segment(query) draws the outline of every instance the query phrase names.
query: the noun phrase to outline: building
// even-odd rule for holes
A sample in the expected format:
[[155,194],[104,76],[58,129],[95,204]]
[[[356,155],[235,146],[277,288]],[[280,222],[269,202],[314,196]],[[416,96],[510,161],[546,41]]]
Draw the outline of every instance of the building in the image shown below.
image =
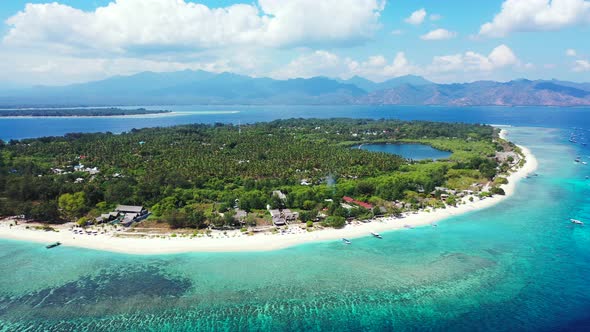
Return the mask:
[[276,226],[282,226],[286,224],[286,220],[282,217],[281,211],[277,209],[271,209],[273,210],[269,210],[272,220],[273,224]]
[[51,171],[55,174],[56,174],[60,175],[65,173],[66,172],[62,169],[58,168],[51,168]]
[[74,166],[74,171],[77,172],[85,172],[90,174],[91,175],[96,175],[101,172],[99,170],[97,167],[89,168],[91,167],[86,167],[82,164],[79,164]]
[[502,163],[506,162],[512,165],[514,165],[519,163],[521,158],[518,154],[512,151],[508,151],[510,152],[496,152],[495,158],[497,162]]
[[143,207],[141,206],[134,206],[122,205],[118,205],[115,210],[116,212],[125,213],[137,213],[139,214],[145,211]]
[[282,209],[282,215],[284,219],[288,222],[297,220],[299,216],[299,213],[297,212],[292,212],[292,211],[288,209],[284,209],[283,211]]
[[248,214],[247,213],[245,210],[237,209],[236,207],[234,218],[241,223],[245,223],[245,219],[246,220]]
[[131,225],[134,222],[138,222],[148,217],[149,215],[148,211],[141,206],[118,205],[115,210],[122,217],[121,224],[127,227]]
[[353,204],[362,207],[366,209],[373,209],[373,205],[372,205],[368,203],[355,200],[353,198],[346,196],[344,196],[343,199],[346,203]]
[[111,212],[109,213],[105,213],[100,215],[99,217],[95,218],[95,222],[97,223],[101,223],[108,222],[115,220],[119,215],[119,213],[117,212]]

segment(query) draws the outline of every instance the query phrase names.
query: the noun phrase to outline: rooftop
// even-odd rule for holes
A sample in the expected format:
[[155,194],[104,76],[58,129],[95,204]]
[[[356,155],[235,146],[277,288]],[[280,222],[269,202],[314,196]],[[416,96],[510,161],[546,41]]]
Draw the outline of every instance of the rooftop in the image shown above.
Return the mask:
[[118,212],[133,213],[139,213],[143,211],[143,207],[141,206],[134,206],[122,205],[118,205],[115,210]]

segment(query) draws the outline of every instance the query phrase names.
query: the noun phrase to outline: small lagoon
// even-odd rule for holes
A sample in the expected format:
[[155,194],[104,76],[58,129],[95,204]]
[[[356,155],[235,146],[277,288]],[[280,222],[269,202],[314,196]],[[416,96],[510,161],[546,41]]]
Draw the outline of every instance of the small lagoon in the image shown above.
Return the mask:
[[380,144],[364,144],[354,147],[373,152],[379,152],[398,155],[402,156],[403,158],[415,160],[422,160],[431,159],[433,160],[449,158],[452,154],[451,152],[439,150],[424,144],[409,143],[397,144],[387,144],[384,143]]

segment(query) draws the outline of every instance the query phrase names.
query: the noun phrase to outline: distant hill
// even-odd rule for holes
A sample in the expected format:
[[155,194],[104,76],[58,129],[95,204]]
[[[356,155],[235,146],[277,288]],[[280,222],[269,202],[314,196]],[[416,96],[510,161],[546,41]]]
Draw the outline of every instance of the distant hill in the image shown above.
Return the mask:
[[583,84],[572,83],[566,84],[547,81],[516,80],[504,83],[489,81],[483,81],[461,84],[434,84],[418,86],[408,84],[393,88],[372,92],[356,100],[358,104],[392,104],[415,105],[446,105],[465,106],[488,105],[521,106],[529,105],[558,106],[573,106],[590,105],[590,89]]
[[410,75],[406,75],[390,79],[380,83],[377,83],[361,77],[355,76],[347,80],[340,80],[340,82],[345,83],[351,84],[355,85],[364,90],[368,92],[372,92],[380,90],[390,89],[405,85],[421,86],[424,85],[435,84],[419,76]]
[[552,80],[531,81],[522,79],[508,82],[481,81],[458,84],[436,84],[418,76],[406,75],[378,83],[356,76],[346,80],[339,80],[322,77],[303,79],[276,80],[269,78],[257,78],[229,73],[216,73],[189,70],[176,72],[163,73],[145,72],[129,76],[116,76],[103,80],[60,87],[39,86],[35,88],[12,90],[0,94],[0,107],[61,106],[165,105],[192,104],[379,104],[422,105],[452,105],[461,106],[484,105],[530,105],[567,106],[590,105],[590,83],[580,83]]
[[5,106],[24,105],[93,105],[97,106],[106,105],[190,104],[331,104],[352,103],[356,98],[366,95],[366,91],[352,84],[341,83],[327,78],[319,77],[304,79],[275,80],[268,78],[256,78],[228,73],[219,74],[202,71],[180,71],[182,72],[160,73],[146,72],[128,76],[118,76],[99,81],[60,87],[37,87],[16,92],[9,95],[0,96],[0,104]]

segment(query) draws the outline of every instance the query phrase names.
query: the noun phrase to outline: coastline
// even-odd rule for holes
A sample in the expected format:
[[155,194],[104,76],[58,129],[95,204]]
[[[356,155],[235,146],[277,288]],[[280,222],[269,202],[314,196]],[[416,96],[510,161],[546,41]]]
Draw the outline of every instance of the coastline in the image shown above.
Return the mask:
[[[358,223],[347,225],[341,229],[325,229],[308,232],[296,226],[292,227],[287,234],[271,234],[267,233],[250,236],[242,234],[238,231],[228,231],[226,235],[221,236],[222,232],[216,232],[216,236],[195,238],[176,237],[154,238],[129,238],[117,237],[110,234],[84,235],[74,234],[64,228],[57,232],[49,232],[27,229],[22,224],[11,228],[5,223],[0,223],[0,238],[46,244],[59,241],[66,246],[121,253],[147,255],[168,254],[192,252],[248,252],[277,250],[311,242],[337,240],[344,238],[352,239],[361,237],[370,236],[370,232],[385,232],[430,225],[450,217],[493,206],[513,195],[520,180],[536,170],[538,165],[537,161],[529,149],[519,145],[526,159],[526,163],[507,177],[509,183],[501,186],[505,192],[505,196],[497,195],[481,200],[468,201],[456,207],[449,207],[429,212],[423,211],[413,214],[407,214],[402,218],[387,217],[377,218],[368,223]],[[502,129],[499,137],[506,140],[507,134],[506,130]]]
[[69,119],[90,119],[97,118],[101,119],[108,118],[157,118],[175,116],[183,115],[183,113],[177,112],[161,112],[159,113],[133,114],[125,115],[98,115],[94,116],[90,115],[77,115],[55,116],[34,116],[30,115],[20,116],[0,116],[0,119]]
[[78,115],[56,116],[33,116],[29,115],[25,116],[0,116],[0,120],[5,119],[75,119],[92,119],[96,118],[101,119],[109,119],[113,118],[117,119],[136,118],[142,119],[145,118],[155,118],[172,117],[194,115],[226,114],[237,114],[241,111],[202,111],[197,112],[175,111],[171,111],[169,112],[143,114],[115,115],[99,115],[95,116],[85,115]]

